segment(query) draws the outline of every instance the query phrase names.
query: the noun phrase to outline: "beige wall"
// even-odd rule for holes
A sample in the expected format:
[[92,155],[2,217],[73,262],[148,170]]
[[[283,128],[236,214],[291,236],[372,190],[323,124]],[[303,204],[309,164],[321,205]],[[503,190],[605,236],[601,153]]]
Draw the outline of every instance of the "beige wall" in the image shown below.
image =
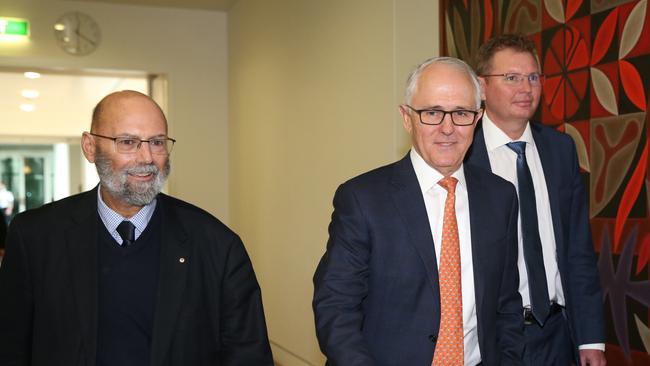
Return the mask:
[[408,150],[409,142],[402,130],[397,107],[401,100],[405,78],[412,67],[426,58],[438,54],[438,3],[434,0],[239,0],[229,12],[229,85],[231,168],[231,215],[233,227],[240,233],[250,252],[261,284],[274,356],[284,366],[318,365],[324,362],[315,339],[311,301],[313,288],[311,278],[325,247],[333,194],[338,184],[362,172],[398,159]]
[[[252,257],[262,288],[275,358],[284,366],[318,365],[323,363],[315,338],[311,305],[313,271],[325,248],[332,196],[338,184],[355,175],[400,158],[409,146],[397,112],[407,72],[425,58],[438,54],[438,0],[239,0],[228,14],[200,11],[47,0],[1,0],[0,16],[27,17],[32,23],[33,38],[27,46],[0,47],[0,66],[25,66],[49,68],[133,70],[166,74],[169,79],[169,114],[171,134],[180,141],[173,154],[174,167],[168,191],[205,208],[231,224],[241,234]],[[68,10],[81,10],[93,16],[102,27],[104,40],[98,51],[86,57],[70,57],[57,48],[50,28],[59,15]]]
[[[91,69],[126,70],[165,74],[169,81],[168,115],[170,124],[170,135],[179,140],[172,155],[173,167],[168,189],[170,193],[197,204],[228,222],[229,217],[228,178],[229,163],[228,150],[227,97],[227,14],[221,12],[199,11],[68,1],[40,0],[1,0],[0,5],[0,16],[26,18],[31,22],[32,36],[27,44],[0,45],[0,66],[7,67],[61,68],[74,71]],[[97,51],[87,56],[79,57],[68,55],[56,46],[52,26],[61,14],[72,10],[79,10],[92,16],[102,28],[102,42]],[[42,134],[42,131],[34,130],[34,134]],[[54,126],[58,121],[50,121]],[[0,121],[0,125],[9,121]]]

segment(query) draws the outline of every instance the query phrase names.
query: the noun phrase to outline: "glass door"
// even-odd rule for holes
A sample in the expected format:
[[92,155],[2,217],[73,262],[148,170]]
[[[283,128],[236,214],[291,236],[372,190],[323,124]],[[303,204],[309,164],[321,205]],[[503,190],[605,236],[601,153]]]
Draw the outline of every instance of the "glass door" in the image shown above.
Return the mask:
[[52,200],[54,180],[53,157],[53,145],[32,146],[28,147],[22,146],[0,145],[0,176],[8,191],[14,195],[13,214],[26,210],[39,207]]
[[25,156],[23,159],[23,167],[25,196],[25,209],[30,209],[39,207],[52,199],[46,201],[46,186],[45,163],[46,158],[42,157],[29,157]]

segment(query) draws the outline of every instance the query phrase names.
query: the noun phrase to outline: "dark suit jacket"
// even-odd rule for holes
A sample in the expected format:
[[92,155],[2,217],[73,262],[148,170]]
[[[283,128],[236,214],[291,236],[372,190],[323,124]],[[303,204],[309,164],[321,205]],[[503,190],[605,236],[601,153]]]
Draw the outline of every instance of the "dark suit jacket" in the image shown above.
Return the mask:
[[[359,176],[341,185],[336,192],[327,248],[314,276],[315,291],[313,305],[319,344],[330,365],[344,366],[377,365],[431,365],[440,321],[440,292],[435,250],[423,197],[409,155],[400,161]],[[516,263],[517,243],[516,238],[518,205],[514,187],[503,179],[479,169],[465,166],[465,174],[468,190],[479,346],[484,365],[519,365],[523,347],[521,298],[518,293],[518,277]]]
[[[572,338],[575,346],[592,343],[605,343],[601,289],[588,219],[587,195],[584,189],[584,182],[580,173],[574,141],[569,136],[537,123],[530,123],[532,134],[541,160],[547,187],[555,237],[558,263]],[[466,162],[491,170],[482,128],[480,124],[475,133],[474,142],[466,157]]]
[[[105,230],[98,218],[96,189],[22,213],[13,219],[9,234],[6,255],[0,271],[0,359],[2,366],[27,365],[60,366],[95,365],[97,341],[98,230]],[[185,202],[160,194],[156,210],[161,210],[162,234],[159,281],[151,349],[153,366],[238,365],[244,366],[273,364],[267,337],[260,292],[250,261],[238,236],[210,214]]]

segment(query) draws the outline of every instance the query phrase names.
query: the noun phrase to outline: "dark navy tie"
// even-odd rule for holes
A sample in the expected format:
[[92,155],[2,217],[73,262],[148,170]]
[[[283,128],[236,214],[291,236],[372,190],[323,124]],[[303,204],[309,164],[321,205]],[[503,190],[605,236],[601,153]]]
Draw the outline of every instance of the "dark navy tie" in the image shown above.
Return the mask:
[[518,141],[508,143],[507,146],[517,153],[517,162],[516,160],[521,223],[524,257],[528,278],[528,282],[531,304],[531,310],[533,315],[540,325],[543,325],[549,314],[550,304],[543,258],[542,245],[540,240],[534,187],[532,177],[527,162],[525,152],[526,142]]
[[134,224],[129,221],[124,220],[120,223],[116,229],[123,241],[122,247],[127,247],[133,244],[135,240],[135,228]]

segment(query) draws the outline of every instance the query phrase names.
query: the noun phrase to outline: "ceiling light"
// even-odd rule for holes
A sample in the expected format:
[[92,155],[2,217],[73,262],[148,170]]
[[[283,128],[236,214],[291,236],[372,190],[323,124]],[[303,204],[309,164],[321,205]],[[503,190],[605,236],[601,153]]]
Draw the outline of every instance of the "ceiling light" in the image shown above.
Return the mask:
[[41,77],[41,74],[37,72],[33,72],[30,71],[26,72],[25,71],[24,75],[26,78],[33,79],[37,79]]
[[58,23],[54,25],[54,29],[58,31],[62,31],[66,28],[64,24],[60,23]]
[[33,104],[29,103],[24,103],[20,105],[20,109],[25,112],[33,112],[36,108],[37,107]]
[[40,96],[40,92],[37,90],[29,89],[25,89],[21,91],[21,95],[25,98],[30,99],[35,99],[39,97]]

